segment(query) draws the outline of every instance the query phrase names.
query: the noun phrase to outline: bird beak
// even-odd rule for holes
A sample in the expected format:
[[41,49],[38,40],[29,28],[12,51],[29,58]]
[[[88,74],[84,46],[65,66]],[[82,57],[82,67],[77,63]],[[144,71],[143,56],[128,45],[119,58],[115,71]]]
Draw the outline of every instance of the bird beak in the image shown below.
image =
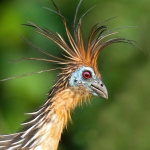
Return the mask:
[[99,79],[95,79],[97,80],[93,80],[91,84],[91,88],[95,94],[93,95],[96,95],[102,98],[107,99],[108,99],[108,93],[106,88],[102,81]]

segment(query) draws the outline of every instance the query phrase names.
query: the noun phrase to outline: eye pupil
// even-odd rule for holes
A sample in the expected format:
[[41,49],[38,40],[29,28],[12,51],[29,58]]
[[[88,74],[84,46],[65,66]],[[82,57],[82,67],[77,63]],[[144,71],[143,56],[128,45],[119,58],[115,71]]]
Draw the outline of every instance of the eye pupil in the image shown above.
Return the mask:
[[88,79],[91,77],[91,72],[87,71],[84,71],[83,74],[83,78]]

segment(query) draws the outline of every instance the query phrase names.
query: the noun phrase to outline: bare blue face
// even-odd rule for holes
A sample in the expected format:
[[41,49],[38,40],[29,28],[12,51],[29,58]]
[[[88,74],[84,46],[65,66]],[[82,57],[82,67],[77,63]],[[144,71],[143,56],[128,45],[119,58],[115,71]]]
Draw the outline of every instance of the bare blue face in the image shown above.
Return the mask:
[[95,73],[91,67],[83,66],[80,67],[73,72],[69,80],[69,85],[73,87],[83,86],[88,90],[89,90],[92,95],[98,96],[103,98],[108,99],[108,95],[107,90],[105,86],[101,80],[101,79],[98,78]]

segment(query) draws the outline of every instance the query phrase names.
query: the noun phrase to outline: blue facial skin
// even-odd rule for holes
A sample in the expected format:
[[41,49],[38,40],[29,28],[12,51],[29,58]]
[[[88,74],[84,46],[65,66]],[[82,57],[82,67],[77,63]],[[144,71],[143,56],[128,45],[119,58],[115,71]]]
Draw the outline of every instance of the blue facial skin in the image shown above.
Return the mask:
[[[90,67],[84,66],[82,66],[80,67],[72,73],[72,74],[69,80],[69,85],[73,87],[78,87],[80,85],[84,86],[84,87],[90,91],[93,95],[98,96],[91,88],[91,85],[92,81],[97,80],[97,78],[92,68]],[[91,78],[87,79],[84,79],[82,74],[83,74],[84,71],[90,71],[91,73]]]

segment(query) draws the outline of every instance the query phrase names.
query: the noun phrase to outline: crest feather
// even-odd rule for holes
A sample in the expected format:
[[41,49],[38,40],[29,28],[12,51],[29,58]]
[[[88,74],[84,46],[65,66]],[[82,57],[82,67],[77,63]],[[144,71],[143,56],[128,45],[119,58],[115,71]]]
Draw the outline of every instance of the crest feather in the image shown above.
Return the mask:
[[[94,7],[89,9],[86,13],[82,15],[80,19],[79,19],[76,24],[77,13],[78,15],[78,10],[82,1],[83,0],[80,0],[80,1],[77,7],[74,19],[74,26],[73,24],[74,30],[74,38],[71,34],[67,26],[67,23],[65,18],[60,12],[53,0],[52,1],[53,4],[56,9],[56,11],[46,8],[47,9],[59,15],[61,18],[64,25],[67,37],[68,37],[69,45],[68,45],[59,33],[56,33],[56,34],[49,30],[44,28],[42,28],[30,22],[25,25],[36,28],[36,32],[48,38],[60,47],[60,48],[66,53],[62,55],[67,59],[64,59],[60,58],[50,55],[54,60],[50,60],[50,62],[55,62],[59,64],[68,65],[76,64],[77,66],[82,65],[87,65],[91,67],[97,72],[97,59],[100,52],[103,49],[107,46],[114,43],[120,43],[118,42],[127,43],[133,45],[134,45],[134,41],[123,38],[112,38],[106,41],[102,42],[104,38],[120,33],[118,32],[111,32],[107,31],[107,26],[103,25],[97,25],[99,24],[94,25],[89,34],[88,40],[86,46],[86,48],[83,42],[82,35],[81,24],[83,16],[90,10]],[[71,67],[70,69],[73,67],[69,66]]]
[[[84,45],[82,36],[82,32],[81,27],[82,19],[89,11],[95,7],[96,6],[94,6],[89,9],[82,15],[78,21],[77,20],[78,11],[81,4],[82,0],[80,0],[75,13],[74,20],[73,24],[74,36],[72,36],[67,26],[67,19],[62,15],[60,11],[57,7],[53,0],[51,0],[53,4],[56,9],[56,11],[53,10],[45,7],[44,8],[60,16],[64,25],[64,26],[69,43],[69,46],[67,43],[59,33],[54,33],[48,29],[46,28],[42,28],[33,23],[29,22],[27,23],[29,24],[23,24],[23,25],[35,28],[35,32],[36,32],[46,37],[52,41],[62,49],[64,53],[62,55],[66,58],[60,58],[47,53],[36,46],[30,42],[26,39],[22,37],[28,44],[37,50],[46,55],[50,57],[50,59],[34,58],[23,58],[16,61],[27,60],[38,60],[50,62],[62,65],[61,67],[62,73],[59,75],[63,74],[68,77],[70,72],[71,73],[77,68],[81,65],[88,66],[89,66],[94,69],[94,70],[98,75],[97,66],[97,59],[101,50],[105,48],[107,46],[114,43],[126,43],[139,48],[140,50],[141,48],[137,45],[136,41],[125,39],[127,38],[111,38],[108,40],[104,41],[104,39],[109,37],[110,36],[115,35],[121,33],[119,32],[111,31],[107,30],[107,26],[98,24],[94,25],[89,33],[88,39],[86,45]],[[21,76],[15,76],[17,77],[13,77],[6,79],[0,80],[1,81],[3,81],[20,77]],[[113,17],[105,21],[103,24],[108,21],[117,17]],[[31,74],[29,73],[22,76],[27,76]],[[30,73],[32,74],[36,74],[40,72],[34,72],[36,73]],[[43,72],[45,72],[48,70],[44,70],[39,73]],[[68,68],[71,71],[67,72]]]

